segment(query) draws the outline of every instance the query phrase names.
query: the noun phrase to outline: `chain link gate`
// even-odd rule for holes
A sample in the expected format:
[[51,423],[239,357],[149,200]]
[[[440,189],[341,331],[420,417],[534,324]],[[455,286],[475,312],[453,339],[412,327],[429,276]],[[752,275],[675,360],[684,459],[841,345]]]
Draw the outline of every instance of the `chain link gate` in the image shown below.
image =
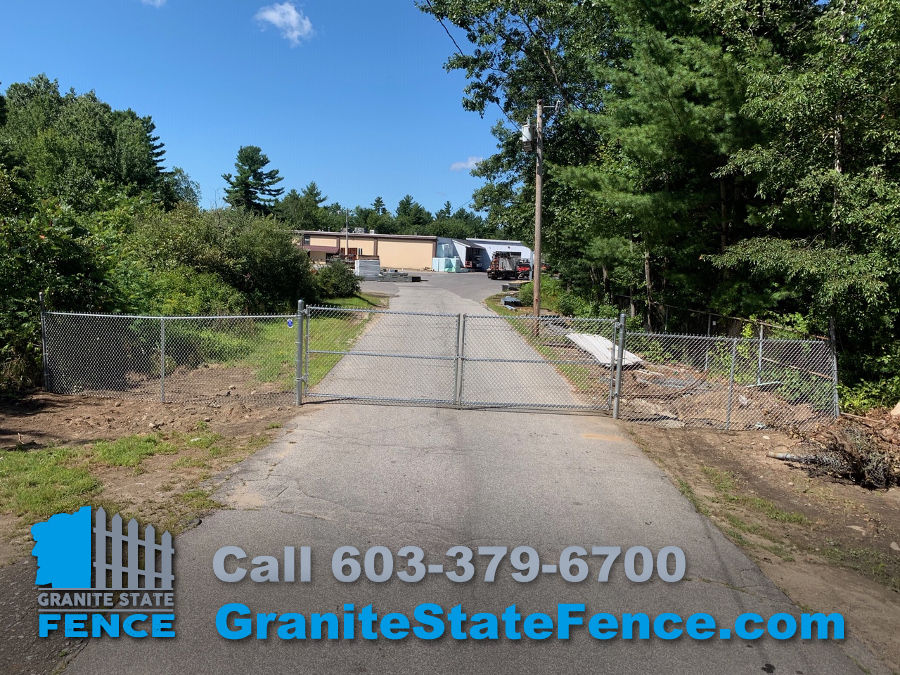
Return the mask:
[[461,319],[459,315],[312,306],[305,310],[304,317],[306,322],[302,398],[309,397],[336,400],[399,402],[426,405],[451,405],[456,403],[457,370],[459,365],[459,336]]
[[[463,316],[462,349],[459,405],[466,407],[516,407],[540,409],[605,410],[611,408],[615,363],[613,345],[618,324],[613,320],[605,319],[482,315]],[[599,348],[595,355],[591,353],[578,343]]]
[[478,408],[492,407],[594,410],[611,408],[614,359],[610,349],[608,362],[600,362],[566,336],[576,334],[610,342],[615,339],[616,321],[605,319],[573,319],[443,314],[314,307],[304,310],[307,323],[302,398],[391,402]]

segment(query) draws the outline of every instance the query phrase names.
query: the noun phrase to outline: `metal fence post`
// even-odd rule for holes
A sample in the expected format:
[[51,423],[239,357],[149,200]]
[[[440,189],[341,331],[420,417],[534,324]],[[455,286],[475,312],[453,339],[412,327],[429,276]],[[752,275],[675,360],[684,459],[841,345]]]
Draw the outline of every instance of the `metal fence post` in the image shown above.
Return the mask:
[[305,369],[303,342],[304,344],[305,304],[304,300],[298,300],[297,315],[297,336],[296,349],[295,384],[296,388],[295,399],[295,404],[299,406],[303,405],[303,385]]
[[41,332],[42,350],[43,381],[45,391],[49,391],[49,369],[47,348],[45,324],[45,316],[44,295],[41,291],[39,295]]
[[160,384],[160,399],[162,403],[165,403],[165,372],[166,368],[165,355],[165,317],[161,316],[160,321],[160,375],[161,379]]
[[613,396],[613,419],[619,419],[619,408],[622,384],[623,359],[625,346],[626,320],[625,313],[621,312],[619,318],[618,351],[615,384],[615,390]]
[[308,393],[310,378],[310,341],[311,319],[311,313],[309,308],[304,307],[304,326],[303,349],[303,360],[304,370],[303,374],[305,391]]
[[763,354],[764,325],[760,325],[759,336],[758,357],[757,380],[757,385],[762,385],[762,380]]
[[730,426],[733,400],[734,380],[738,339],[733,337],[732,342],[731,365],[730,370],[726,417],[726,430],[730,430]]
[[840,417],[840,405],[838,389],[838,367],[837,356],[836,333],[833,317],[829,322],[829,339],[831,355],[831,370],[833,389],[833,414],[836,419]]
[[464,372],[464,353],[466,320],[466,314],[460,314],[458,318],[457,354],[455,380],[454,403],[455,407],[461,407]]
[[608,396],[607,405],[607,409],[612,409],[614,402],[615,379],[616,361],[616,351],[615,346],[618,339],[619,322],[617,319],[613,325],[613,329],[610,342],[611,347],[610,352]]
[[[708,372],[709,368],[709,347],[711,341],[707,340],[705,348],[705,355],[704,372]],[[712,320],[712,315],[710,312],[708,316],[707,339],[711,336]]]

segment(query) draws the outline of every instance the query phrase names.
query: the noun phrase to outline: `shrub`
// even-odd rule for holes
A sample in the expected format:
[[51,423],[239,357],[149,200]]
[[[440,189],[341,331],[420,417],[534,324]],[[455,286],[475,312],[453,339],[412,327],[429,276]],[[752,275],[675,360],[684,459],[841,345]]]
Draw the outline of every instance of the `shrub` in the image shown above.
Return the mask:
[[839,385],[840,406],[843,411],[853,413],[864,413],[870,409],[880,407],[891,407],[900,401],[900,376],[896,376],[877,381],[863,381],[851,386]]
[[557,306],[557,310],[561,315],[568,316],[585,316],[590,314],[590,306],[582,298],[570,293],[564,293],[558,297]]
[[351,269],[343,261],[333,261],[319,270],[316,278],[319,288],[322,298],[333,298],[350,297],[360,292],[360,282]]
[[217,274],[197,272],[187,267],[180,267],[158,273],[155,279],[155,300],[150,311],[168,316],[184,316],[240,314],[249,306],[249,300],[242,293],[225,282]]

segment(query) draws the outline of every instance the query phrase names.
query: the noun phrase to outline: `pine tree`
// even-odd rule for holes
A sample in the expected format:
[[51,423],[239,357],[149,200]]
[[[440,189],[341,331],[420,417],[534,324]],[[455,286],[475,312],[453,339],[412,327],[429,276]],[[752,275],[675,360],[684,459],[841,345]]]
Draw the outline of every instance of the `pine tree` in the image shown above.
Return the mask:
[[237,171],[236,176],[229,173],[221,175],[228,184],[225,200],[234,208],[243,208],[266,216],[272,212],[276,200],[285,190],[274,186],[283,180],[277,169],[264,170],[269,163],[268,157],[256,146],[242,146],[239,150],[235,167]]

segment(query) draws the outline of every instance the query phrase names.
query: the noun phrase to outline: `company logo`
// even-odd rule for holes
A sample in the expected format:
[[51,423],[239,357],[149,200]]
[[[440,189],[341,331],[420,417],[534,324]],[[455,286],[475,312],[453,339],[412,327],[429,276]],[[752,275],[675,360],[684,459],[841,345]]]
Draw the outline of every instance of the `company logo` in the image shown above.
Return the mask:
[[165,531],[157,544],[155,527],[147,525],[141,537],[139,524],[132,518],[124,528],[121,516],[117,514],[110,519],[107,530],[107,513],[101,507],[92,514],[91,507],[85,506],[70,514],[64,513],[53,515],[49,520],[33,525],[31,531],[35,544],[31,554],[37,558],[38,568],[35,583],[38,588],[39,636],[44,637],[57,630],[64,630],[66,637],[118,637],[122,632],[133,637],[174,637],[174,601],[172,564],[174,553],[171,534]]

